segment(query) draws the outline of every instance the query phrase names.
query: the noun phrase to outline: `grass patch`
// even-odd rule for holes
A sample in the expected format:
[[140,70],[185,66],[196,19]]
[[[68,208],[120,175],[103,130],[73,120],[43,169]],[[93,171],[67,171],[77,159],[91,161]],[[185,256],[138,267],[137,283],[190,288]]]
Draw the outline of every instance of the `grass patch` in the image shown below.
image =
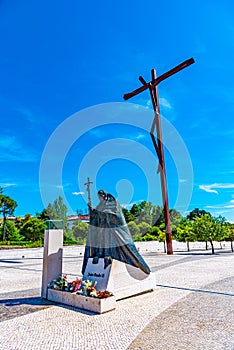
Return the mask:
[[30,241],[6,241],[0,242],[0,249],[24,248],[33,248],[42,247],[44,243],[42,242],[44,241],[40,240],[38,241],[34,241],[36,242]]

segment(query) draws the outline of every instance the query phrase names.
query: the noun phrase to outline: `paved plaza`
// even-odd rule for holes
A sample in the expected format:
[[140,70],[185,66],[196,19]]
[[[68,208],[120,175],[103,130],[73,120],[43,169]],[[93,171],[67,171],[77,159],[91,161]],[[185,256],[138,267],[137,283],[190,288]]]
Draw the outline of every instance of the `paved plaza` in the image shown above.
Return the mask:
[[[190,252],[186,252],[186,244],[173,242],[174,255],[167,255],[163,253],[163,244],[156,242],[142,242],[136,244],[144,258],[150,267],[156,278],[155,291],[130,298],[118,301],[116,310],[100,315],[66,306],[54,304],[40,298],[40,292],[42,276],[43,248],[0,250],[0,350],[48,350],[53,349],[66,350],[114,350],[137,349],[188,350],[192,349],[203,350],[234,350],[234,255],[230,250],[230,244],[226,243],[222,249],[216,243],[216,255],[211,255],[211,250],[205,251],[205,243],[192,243]],[[84,249],[83,246],[64,247],[63,260],[63,272],[68,274],[69,279],[80,275]]]

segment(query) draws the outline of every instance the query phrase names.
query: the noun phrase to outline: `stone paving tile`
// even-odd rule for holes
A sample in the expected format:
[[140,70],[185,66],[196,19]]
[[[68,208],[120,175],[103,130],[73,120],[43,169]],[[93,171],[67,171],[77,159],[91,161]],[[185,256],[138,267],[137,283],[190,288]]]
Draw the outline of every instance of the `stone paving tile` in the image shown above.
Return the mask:
[[[205,291],[193,292],[170,307],[154,319],[150,323],[135,339],[128,348],[130,350],[152,350],[150,349],[167,350],[230,350],[234,350],[234,296],[233,292],[234,278],[229,278],[204,287]],[[226,292],[215,292],[221,286]],[[206,291],[211,289],[211,292]]]
[[[169,288],[166,292],[161,288],[151,293],[124,300],[118,302],[116,310],[100,315],[89,313],[69,307],[63,307],[55,306],[36,313],[30,314],[6,321],[1,322],[0,337],[1,350],[31,350],[44,349],[45,338],[49,340],[45,349],[66,349],[69,343],[69,350],[99,350],[103,349],[121,350],[125,350],[131,342],[147,323],[169,305],[180,298],[181,296],[181,291],[173,291],[173,300],[170,296],[172,294]],[[11,328],[11,338],[9,339],[7,332]],[[188,292],[182,292],[185,296]],[[155,308],[152,308],[152,302]]]
[[[136,349],[190,350],[191,349],[230,350],[233,343],[233,320],[228,312],[228,303],[231,308],[231,290],[233,271],[233,253],[212,255],[197,251],[190,254],[178,252],[171,257],[164,254],[152,252],[153,247],[148,242],[139,246],[142,250],[143,256],[155,272],[157,286],[154,292],[127,299],[117,302],[117,310],[99,315],[60,305],[55,306],[42,304],[38,296],[40,292],[42,256],[42,250],[25,250],[25,258],[15,251],[7,252],[0,251],[0,277],[5,288],[0,295],[0,315],[2,310],[12,316],[2,321],[0,325],[0,350],[48,350],[53,349],[68,350],[117,350]],[[82,248],[78,252],[76,247],[64,247],[64,272],[73,275],[80,271]],[[209,347],[213,338],[210,333],[215,330],[216,343]],[[24,290],[28,280],[32,289]],[[167,335],[169,330],[173,336],[168,340]],[[21,314],[21,308],[25,310],[25,314]],[[11,277],[14,282],[11,286]]]
[[41,298],[38,288],[34,289],[8,293],[0,293],[0,322],[25,315],[34,312],[47,308],[55,304]]

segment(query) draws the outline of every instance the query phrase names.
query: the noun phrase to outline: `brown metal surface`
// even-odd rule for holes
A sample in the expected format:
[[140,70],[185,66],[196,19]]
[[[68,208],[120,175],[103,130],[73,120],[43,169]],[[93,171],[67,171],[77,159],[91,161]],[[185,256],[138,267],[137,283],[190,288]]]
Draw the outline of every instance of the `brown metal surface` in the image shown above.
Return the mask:
[[159,84],[162,81],[174,74],[187,67],[195,62],[193,58],[191,58],[187,60],[178,65],[167,72],[163,74],[154,80],[150,81],[152,82],[147,83],[135,90],[129,93],[124,94],[123,98],[125,99],[123,100],[127,100],[140,93],[144,91],[148,88],[150,88],[150,84],[151,84],[151,88],[153,88]]
[[[157,144],[159,151],[159,160],[160,166],[159,168],[161,184],[163,204],[164,214],[165,226],[166,236],[167,250],[167,254],[173,254],[172,240],[172,236],[170,226],[170,218],[168,201],[168,197],[166,177],[166,173],[164,157],[164,151],[162,139],[162,132],[161,125],[160,110],[159,103],[157,85],[152,90],[153,99],[152,100],[153,106],[155,113],[155,123],[157,135]],[[156,79],[156,71],[154,68],[151,72],[152,77],[152,81]],[[158,153],[156,149],[157,155]],[[152,128],[151,131],[152,133]]]
[[[151,74],[152,82],[147,83],[144,78],[140,75],[139,79],[143,86],[129,93],[124,94],[123,98],[126,100],[131,98],[136,95],[148,89],[149,89],[151,97],[153,107],[155,112],[155,116],[151,128],[150,133],[153,144],[159,160],[158,172],[160,172],[162,195],[164,211],[165,228],[166,232],[167,254],[173,254],[172,239],[170,224],[170,218],[168,201],[168,197],[166,177],[165,163],[164,158],[164,152],[162,138],[162,134],[159,103],[157,85],[162,81],[174,74],[187,67],[195,62],[193,58],[190,58],[160,76],[156,79],[156,70],[152,68]],[[155,138],[154,133],[156,127],[157,142]]]

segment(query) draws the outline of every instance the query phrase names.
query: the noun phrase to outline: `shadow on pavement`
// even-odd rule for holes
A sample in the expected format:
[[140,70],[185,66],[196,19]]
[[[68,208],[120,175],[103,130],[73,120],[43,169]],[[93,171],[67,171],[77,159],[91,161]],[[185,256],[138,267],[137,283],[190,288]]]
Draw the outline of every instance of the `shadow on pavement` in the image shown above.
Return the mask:
[[91,316],[95,316],[96,313],[65,305],[53,302],[42,298],[38,296],[38,297],[11,298],[0,300],[0,322],[11,319],[17,317],[23,316],[34,312],[43,310],[50,307],[55,306],[59,307]]
[[17,317],[23,316],[33,312],[39,311],[52,306],[55,304],[53,303],[43,299],[40,297],[26,297],[24,298],[9,298],[1,300],[0,301],[0,320],[1,322],[7,320]]

